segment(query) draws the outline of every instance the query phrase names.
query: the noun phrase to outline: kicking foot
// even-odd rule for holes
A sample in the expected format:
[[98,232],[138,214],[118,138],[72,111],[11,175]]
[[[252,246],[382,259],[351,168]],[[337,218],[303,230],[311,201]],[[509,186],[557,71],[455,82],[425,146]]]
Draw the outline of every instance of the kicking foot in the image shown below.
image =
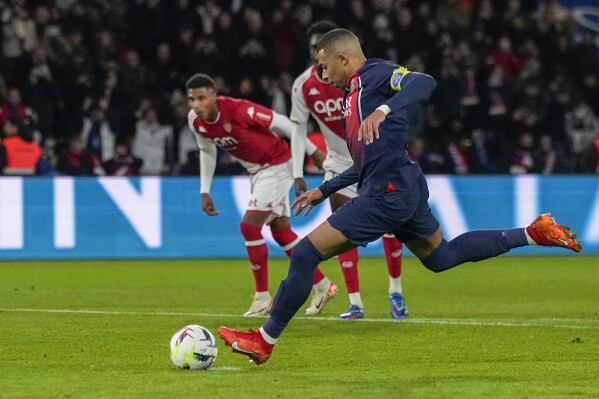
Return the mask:
[[274,346],[266,342],[259,331],[250,330],[247,332],[238,331],[224,327],[220,327],[218,330],[219,336],[224,340],[226,345],[232,348],[233,352],[246,356],[257,365],[259,365],[267,361],[270,357]]
[[560,225],[556,223],[554,218],[550,217],[550,213],[539,215],[526,229],[526,231],[532,240],[539,245],[552,247],[556,246],[570,249],[576,252],[580,252],[582,250],[582,246],[575,233],[574,235],[569,227]]

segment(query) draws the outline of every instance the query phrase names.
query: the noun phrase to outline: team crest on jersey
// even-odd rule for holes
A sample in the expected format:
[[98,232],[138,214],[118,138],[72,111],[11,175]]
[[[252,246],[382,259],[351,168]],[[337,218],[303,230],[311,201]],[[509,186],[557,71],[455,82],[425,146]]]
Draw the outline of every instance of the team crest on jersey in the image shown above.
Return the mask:
[[401,90],[401,81],[404,76],[410,73],[411,72],[404,67],[399,67],[393,71],[390,82],[390,86],[394,91],[398,91]]
[[308,93],[309,96],[320,95],[320,93],[317,89],[313,87],[313,88],[310,89]]
[[207,133],[207,131],[203,126],[199,126],[198,131],[201,133]]
[[252,118],[253,118],[255,111],[254,107],[252,106],[253,107],[249,107],[247,110],[248,115]]
[[355,87],[355,79],[352,79],[350,82],[350,86],[349,88],[350,92],[354,91]]
[[232,127],[230,122],[228,121],[224,121],[223,125],[223,129],[228,133],[231,133]]

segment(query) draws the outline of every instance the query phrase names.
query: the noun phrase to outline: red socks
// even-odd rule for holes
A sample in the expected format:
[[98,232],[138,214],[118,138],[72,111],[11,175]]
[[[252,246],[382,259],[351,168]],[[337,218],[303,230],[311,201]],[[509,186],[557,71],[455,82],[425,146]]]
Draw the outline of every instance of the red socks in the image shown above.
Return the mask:
[[387,262],[388,268],[389,276],[393,278],[397,278],[401,276],[402,256],[403,248],[403,244],[397,241],[395,236],[389,237],[391,236],[384,235],[382,238],[384,250]]
[[271,232],[274,239],[281,247],[289,257],[291,253],[294,247],[298,244],[300,240],[296,234],[292,231],[289,225],[279,230],[275,230],[271,228]]
[[358,268],[358,261],[359,257],[357,247],[351,250],[338,256],[338,259],[341,266],[348,293],[349,294],[355,293],[360,291],[359,287]]
[[256,292],[268,292],[268,251],[266,243],[261,232],[261,226],[255,226],[241,221],[240,226],[241,232],[244,238],[250,264],[252,270],[254,275],[256,287]]

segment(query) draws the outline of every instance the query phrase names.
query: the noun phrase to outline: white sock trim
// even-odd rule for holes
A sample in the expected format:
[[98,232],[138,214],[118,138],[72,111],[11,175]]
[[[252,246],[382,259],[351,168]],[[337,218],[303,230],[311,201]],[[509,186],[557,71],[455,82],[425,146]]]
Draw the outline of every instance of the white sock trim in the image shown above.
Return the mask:
[[284,251],[286,251],[293,248],[300,242],[300,238],[298,237],[292,242],[286,245],[281,247]]
[[272,345],[276,344],[276,343],[278,339],[276,338],[274,338],[267,334],[263,328],[264,327],[260,327],[259,330],[264,340],[268,343]]
[[257,246],[261,245],[266,244],[266,243],[265,239],[258,239],[260,240],[246,241],[245,242],[245,246]]
[[526,228],[524,229],[525,235],[526,237],[529,245],[538,245],[531,237],[528,233],[527,229]]
[[395,293],[399,293],[402,294],[401,276],[397,278],[394,278],[390,276],[389,279],[389,294]]
[[361,298],[360,292],[356,292],[354,293],[350,293],[348,294],[350,302],[351,305],[355,305],[363,309],[364,307]]

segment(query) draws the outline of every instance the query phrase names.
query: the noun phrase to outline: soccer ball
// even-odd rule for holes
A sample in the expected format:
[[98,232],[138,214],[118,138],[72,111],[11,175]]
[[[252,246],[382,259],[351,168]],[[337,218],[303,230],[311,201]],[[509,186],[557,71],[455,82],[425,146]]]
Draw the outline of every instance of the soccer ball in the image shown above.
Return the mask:
[[184,327],[174,334],[170,342],[170,358],[175,366],[182,369],[202,370],[210,368],[214,362],[217,355],[217,344],[215,338],[209,330],[199,325],[189,325]]

